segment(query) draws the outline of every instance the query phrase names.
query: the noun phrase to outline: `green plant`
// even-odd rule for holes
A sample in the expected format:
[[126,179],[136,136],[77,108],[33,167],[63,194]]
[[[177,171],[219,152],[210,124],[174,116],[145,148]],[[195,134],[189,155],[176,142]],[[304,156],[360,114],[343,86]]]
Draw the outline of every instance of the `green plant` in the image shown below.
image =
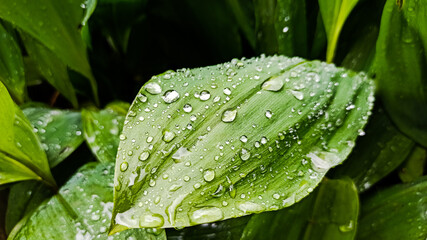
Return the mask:
[[327,239],[427,239],[427,180],[425,174],[427,154],[427,0],[330,0],[206,0],[162,0],[62,0],[0,0],[0,239]]

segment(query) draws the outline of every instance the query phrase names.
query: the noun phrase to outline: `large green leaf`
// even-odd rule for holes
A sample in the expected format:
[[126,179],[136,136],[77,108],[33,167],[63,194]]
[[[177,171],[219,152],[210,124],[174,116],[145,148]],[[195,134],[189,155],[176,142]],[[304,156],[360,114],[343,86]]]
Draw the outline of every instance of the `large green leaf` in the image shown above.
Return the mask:
[[293,0],[255,0],[254,5],[256,24],[257,50],[259,53],[274,54],[283,54],[289,56],[296,56],[307,57],[307,24],[305,6],[305,1]]
[[0,136],[0,184],[32,179],[41,180],[51,186],[55,186],[55,182],[51,174],[46,156],[37,137],[33,131],[33,128],[22,112],[13,102],[3,84],[0,82]]
[[356,226],[359,208],[358,194],[354,184],[350,179],[341,179],[339,180],[327,180],[321,183],[319,189],[314,193],[291,207],[275,212],[270,212],[254,215],[249,222],[244,231],[241,240],[264,239],[303,240],[314,239],[338,239],[343,240],[350,239],[354,239],[356,232]]
[[408,0],[405,1],[401,9],[394,0],[388,0],[385,6],[381,22],[380,32],[376,48],[376,60],[375,64],[379,91],[386,109],[394,122],[400,130],[425,147],[427,147],[427,59],[425,53],[427,49],[427,2],[424,0],[420,1]]
[[408,240],[425,240],[427,237],[427,229],[426,225],[427,213],[427,178],[424,177],[416,182],[409,184],[403,184],[394,186],[376,193],[364,201],[362,201],[361,208],[361,215],[358,228],[357,239],[367,239]]
[[71,154],[83,141],[81,113],[77,112],[45,108],[41,107],[33,107],[22,110],[34,128],[34,130],[38,135],[46,154],[51,168],[56,166]]
[[26,89],[24,68],[24,64],[23,60],[19,46],[12,35],[6,30],[0,22],[0,80],[7,87],[11,94],[19,103],[23,103],[26,97]]
[[333,61],[337,45],[340,33],[345,22],[347,18],[359,0],[318,0],[319,6],[325,29],[328,42],[327,52],[326,59],[328,63]]
[[210,67],[172,71],[154,77],[141,89],[132,105],[125,121],[116,161],[115,188],[115,206],[113,214],[112,232],[139,227],[177,227],[188,226],[246,215],[257,212],[276,210],[293,204],[312,192],[328,170],[341,162],[347,157],[366,122],[373,104],[373,83],[363,74],[359,74],[316,61],[305,61],[300,58],[290,58],[277,56],[238,60]]
[[5,226],[8,234],[18,222],[26,215],[30,213],[40,205],[44,201],[53,195],[52,191],[48,187],[41,183],[36,181],[23,181],[25,182],[18,183],[11,186],[8,199],[8,203],[6,215],[6,219]]
[[59,59],[53,52],[39,42],[34,38],[27,34],[21,33],[22,40],[30,57],[37,68],[38,71],[42,74],[44,78],[70,101],[74,107],[78,107],[77,97],[73,86],[69,78],[66,64]]
[[119,104],[110,104],[106,109],[99,111],[86,109],[82,111],[84,134],[86,141],[94,154],[100,162],[115,162],[115,159],[119,142],[119,136],[122,130],[126,112],[129,108],[129,104],[117,103]]
[[354,150],[344,164],[338,167],[334,171],[334,176],[338,177],[345,176],[351,177],[354,181],[359,191],[364,191],[380,180],[398,167],[408,157],[415,145],[413,141],[404,135],[394,126],[389,118],[383,110],[381,109],[375,111],[366,128],[366,135],[358,139]]
[[31,214],[26,217],[14,228],[8,239],[24,239],[28,240],[33,239],[37,240],[42,239],[60,240],[67,239],[167,239],[163,231],[158,231],[159,235],[150,234],[144,229],[140,229],[124,232],[113,236],[109,238],[107,233],[109,221],[113,204],[113,197],[112,193],[113,183],[113,165],[109,164],[89,163],[83,167],[60,189],[59,194],[54,196],[40,206]]
[[86,49],[79,31],[79,26],[82,21],[84,12],[81,6],[82,0],[69,0],[65,1],[49,0],[32,1],[22,0],[0,0],[0,18],[7,20],[32,36],[45,46],[67,65],[79,72],[89,79],[92,86],[95,98],[97,97],[96,83],[91,72],[90,66],[86,54]]

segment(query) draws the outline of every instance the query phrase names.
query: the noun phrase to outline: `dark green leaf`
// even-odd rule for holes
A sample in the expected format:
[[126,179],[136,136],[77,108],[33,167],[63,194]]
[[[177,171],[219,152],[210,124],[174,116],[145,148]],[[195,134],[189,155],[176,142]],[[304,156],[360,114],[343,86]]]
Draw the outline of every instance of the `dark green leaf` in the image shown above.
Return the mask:
[[77,97],[73,86],[69,78],[66,64],[62,61],[50,50],[28,34],[21,33],[22,40],[31,59],[33,64],[35,64],[38,70],[49,83],[54,87],[70,101],[75,108],[78,106]]
[[319,188],[316,192],[289,208],[278,211],[259,214],[252,217],[245,229],[241,240],[264,239],[303,240],[314,239],[338,239],[342,240],[349,239],[354,239],[356,232],[356,225],[359,208],[358,194],[354,184],[350,179],[344,179],[340,180],[327,180],[321,183]]
[[403,184],[394,186],[379,192],[376,192],[365,201],[362,201],[361,208],[361,215],[358,228],[357,239],[367,239],[408,240],[425,240],[427,237],[427,229],[426,225],[427,213],[427,178],[425,176],[416,182],[409,184]]
[[425,147],[427,147],[427,60],[425,53],[427,49],[427,16],[426,18],[427,5],[425,1],[420,1],[406,0],[401,10],[394,0],[388,0],[385,6],[381,22],[380,32],[376,48],[376,71],[379,91],[386,109],[394,123],[397,125],[400,130]]
[[424,169],[427,161],[427,150],[421,147],[417,146],[416,146],[411,153],[400,171],[399,174],[400,179],[404,182],[412,182],[423,176]]
[[0,139],[0,184],[32,179],[41,180],[51,186],[55,186],[55,182],[51,174],[46,156],[42,148],[39,140],[33,131],[33,128],[22,112],[13,102],[3,84],[0,81],[0,127],[0,135],[2,136]]
[[[310,193],[329,169],[343,161],[351,151],[355,140],[367,121],[373,101],[373,83],[362,74],[358,74],[317,61],[309,62],[299,58],[280,57],[255,58],[241,61],[236,59],[229,63],[190,70],[170,71],[152,78],[139,92],[127,115],[116,160],[115,191],[115,209],[113,215],[113,232],[128,228],[188,226],[246,215],[257,212],[276,210],[292,205]],[[144,208],[139,207],[139,203],[145,203]],[[146,222],[154,217],[157,221]]]
[[347,18],[359,0],[318,0],[319,6],[325,29],[328,42],[327,52],[326,59],[328,63],[333,61],[337,45],[340,33],[345,22]]
[[256,49],[255,21],[254,17],[253,4],[251,0],[227,0],[227,1],[229,5],[232,10],[238,25],[244,34],[252,49]]
[[[89,163],[80,169],[60,190],[60,195],[55,195],[36,209],[32,214],[27,216],[15,227],[9,237],[9,239],[22,239],[29,240],[33,239],[37,240],[44,239],[58,240],[69,239],[109,239],[107,233],[109,221],[113,204],[112,185],[113,187],[113,168],[112,164]],[[113,236],[114,239],[167,239],[163,231],[157,231],[159,235],[150,234],[145,229],[138,229],[121,233]]]
[[40,107],[31,107],[23,110],[24,114],[25,114],[37,133],[42,144],[42,146],[45,151],[51,168],[55,167],[57,165],[70,155],[83,141],[81,117],[80,113],[71,111],[52,109]]
[[117,152],[117,148],[119,144],[119,136],[122,130],[126,112],[129,108],[129,103],[117,103],[115,104],[110,104],[106,109],[99,111],[86,109],[82,111],[84,134],[86,141],[94,154],[100,162],[114,162]]
[[83,10],[80,5],[83,1],[77,0],[58,1],[56,0],[42,0],[38,1],[16,0],[12,1],[6,0],[0,0],[0,18],[10,22],[26,32],[45,46],[67,65],[79,72],[90,80],[91,85],[93,89],[94,97],[97,98],[97,88],[95,80],[92,75],[89,63],[86,54],[86,49],[80,34],[79,29],[83,16]]
[[337,168],[334,172],[334,176],[338,177],[345,176],[351,177],[354,181],[359,191],[364,191],[380,180],[394,170],[405,160],[412,150],[415,144],[412,140],[408,138],[397,130],[382,109],[378,109],[373,115],[366,128],[366,135],[358,140],[355,148],[345,163]]
[[10,188],[9,198],[6,215],[6,231],[9,233],[16,224],[26,215],[30,213],[38,207],[43,201],[52,196],[52,191],[40,182],[32,181],[27,181],[15,184]]
[[26,97],[26,88],[25,79],[24,64],[23,60],[19,46],[12,35],[6,30],[0,22],[0,81],[7,87],[11,94],[18,103],[23,103]]

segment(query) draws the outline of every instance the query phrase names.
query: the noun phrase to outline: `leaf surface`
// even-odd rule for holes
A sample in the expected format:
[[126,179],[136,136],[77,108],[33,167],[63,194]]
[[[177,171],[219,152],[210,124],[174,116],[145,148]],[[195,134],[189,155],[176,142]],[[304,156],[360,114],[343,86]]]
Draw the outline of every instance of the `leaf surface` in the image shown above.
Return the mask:
[[113,204],[112,186],[114,167],[110,164],[89,163],[81,168],[59,191],[60,195],[56,195],[46,201],[20,222],[13,230],[8,239],[24,239],[28,240],[33,239],[51,239],[53,240],[72,239],[167,239],[163,230],[159,230],[157,235],[149,233],[144,229],[139,229],[128,231],[108,237],[107,230]]
[[[373,84],[364,74],[358,74],[317,61],[309,62],[299,58],[276,56],[233,61],[228,63],[197,69],[184,69],[177,72],[169,71],[148,81],[138,94],[126,117],[116,161],[115,184],[115,205],[112,221],[112,232],[139,227],[183,227],[288,207],[310,193],[329,169],[343,161],[349,154],[370,113],[373,98]],[[158,221],[146,221],[154,218]]]
[[399,176],[401,180],[405,183],[412,182],[418,179],[423,176],[424,171],[427,160],[427,149],[421,148],[423,147],[416,146],[406,160],[406,161],[399,172]]
[[427,1],[405,0],[401,10],[394,0],[388,0],[385,5],[381,22],[380,32],[376,47],[376,56],[375,63],[378,85],[379,94],[390,117],[400,130],[420,144],[427,148],[427,56],[425,53],[427,49],[427,14]]
[[26,88],[25,79],[24,64],[23,60],[19,46],[12,35],[6,30],[4,26],[0,22],[0,81],[7,87],[11,94],[19,103],[23,103],[26,97]]
[[345,22],[347,18],[359,0],[318,0],[319,6],[325,29],[328,42],[326,58],[327,62],[332,62],[334,57],[340,33]]
[[117,152],[117,148],[119,144],[119,136],[122,130],[125,117],[125,115],[129,107],[129,103],[123,104],[118,103],[116,104],[111,104],[105,109],[100,111],[85,109],[82,112],[84,136],[91,150],[100,162],[114,162]]
[[4,85],[0,82],[0,127],[0,135],[2,136],[0,139],[0,184],[32,179],[44,181],[47,184],[54,187],[55,182],[51,174],[45,152],[43,151],[39,140],[33,131],[33,128],[20,109],[14,103]]
[[64,110],[52,109],[40,107],[31,107],[23,110],[24,115],[25,114],[37,133],[42,144],[42,146],[45,151],[51,168],[55,167],[57,165],[70,155],[74,150],[78,148],[83,141],[81,113],[77,112]]
[[408,184],[404,184],[398,185],[376,192],[364,201],[362,201],[361,208],[361,215],[358,230],[357,239],[377,239],[400,240],[422,240],[426,239],[427,235],[426,218],[427,220],[427,178],[423,177],[416,182]]

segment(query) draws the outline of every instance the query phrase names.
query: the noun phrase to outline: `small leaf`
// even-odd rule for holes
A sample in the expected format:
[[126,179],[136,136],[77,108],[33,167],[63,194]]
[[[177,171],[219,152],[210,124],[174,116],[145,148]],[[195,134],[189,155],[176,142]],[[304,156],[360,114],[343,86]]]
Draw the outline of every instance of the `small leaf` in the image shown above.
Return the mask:
[[100,162],[114,162],[119,144],[119,136],[122,130],[126,112],[129,108],[129,103],[116,103],[114,104],[110,104],[105,110],[98,111],[86,109],[82,111],[84,134],[87,143],[94,154]]
[[366,128],[365,136],[358,139],[354,150],[344,164],[334,169],[333,176],[336,177],[348,176],[352,178],[361,193],[367,189],[397,168],[408,156],[416,144],[413,141],[404,135],[394,126],[389,118],[383,110],[380,109],[375,111]]
[[364,74],[359,75],[321,62],[275,56],[232,61],[228,63],[197,69],[185,69],[174,72],[169,71],[148,81],[138,94],[126,117],[116,160],[115,191],[115,205],[112,231],[148,226],[140,217],[164,219],[156,227],[183,227],[247,215],[253,213],[280,209],[291,205],[311,193],[329,169],[343,161],[349,154],[370,113],[373,98],[373,84]]
[[60,59],[50,50],[35,39],[29,35],[21,32],[21,37],[28,53],[33,62],[37,67],[38,71],[42,74],[45,79],[62,94],[72,103],[73,107],[77,108],[78,106],[77,97],[73,86],[69,78],[66,64]]
[[418,1],[408,0],[404,1],[402,10],[396,4],[396,0],[388,0],[385,5],[382,17],[379,37],[377,41],[375,65],[376,70],[379,94],[390,117],[400,130],[422,146],[427,147],[427,88],[425,87],[427,83],[427,65],[425,52],[427,48],[427,20],[426,16],[427,6],[424,1]]
[[397,185],[381,191],[376,192],[364,201],[362,201],[361,208],[361,215],[358,228],[357,239],[368,239],[407,240],[423,240],[427,238],[427,234],[426,221],[427,215],[426,211],[427,207],[427,178],[423,177],[415,183]]
[[418,179],[423,176],[424,169],[427,161],[427,150],[421,147],[417,146],[416,146],[411,153],[408,158],[407,158],[405,163],[399,172],[399,176],[401,180],[405,183],[412,182]]
[[42,149],[39,140],[33,131],[33,128],[22,112],[13,102],[4,86],[0,83],[0,114],[0,135],[2,136],[0,139],[0,184],[32,179],[41,180],[52,187],[56,186],[50,171],[46,155]]
[[353,9],[357,5],[358,0],[318,0],[319,6],[325,29],[328,42],[327,53],[326,59],[328,63],[333,61],[337,45],[340,33],[345,22],[347,18]]
[[[49,239],[53,240],[74,239],[110,239],[107,234],[108,226],[108,221],[111,216],[111,212],[113,205],[112,185],[113,175],[113,168],[112,164],[89,163],[83,167],[60,189],[59,193],[43,203],[30,214],[25,217],[12,231],[8,239],[23,239],[30,240]],[[136,229],[138,230],[127,231],[113,236],[114,239],[167,239],[163,230],[150,230],[157,232],[158,235],[150,234],[146,229]]]
[[5,29],[0,22],[0,81],[7,87],[11,94],[18,103],[23,103],[26,97],[26,88],[25,79],[24,64],[20,49],[18,44],[15,40],[13,36]]
[[57,165],[70,155],[74,150],[78,148],[83,141],[81,117],[80,113],[71,111],[52,109],[41,107],[31,107],[23,110],[24,114],[25,114],[37,133],[42,144],[42,146],[45,151],[51,168],[55,167]]
[[244,231],[241,240],[264,239],[303,240],[314,239],[338,239],[342,240],[349,239],[354,239],[356,232],[356,227],[359,208],[358,194],[354,184],[350,179],[341,179],[337,180],[327,180],[322,182],[316,192],[289,208],[275,212],[271,212],[254,215],[249,222]]
[[30,213],[34,210],[45,200],[49,198],[53,195],[52,191],[43,184],[39,182],[35,181],[27,181],[18,183],[11,186],[9,194],[7,210],[6,215],[6,230],[8,234],[16,224],[26,215]]
[[[90,81],[95,99],[97,99],[97,88],[95,80],[91,72],[90,66],[86,54],[86,49],[78,29],[83,17],[83,11],[80,0],[59,1],[53,0],[30,1],[24,0],[16,0],[12,1],[6,0],[0,0],[0,18],[10,22],[26,32],[45,46],[66,64],[86,77]],[[58,9],[62,9],[61,14],[58,14]]]

